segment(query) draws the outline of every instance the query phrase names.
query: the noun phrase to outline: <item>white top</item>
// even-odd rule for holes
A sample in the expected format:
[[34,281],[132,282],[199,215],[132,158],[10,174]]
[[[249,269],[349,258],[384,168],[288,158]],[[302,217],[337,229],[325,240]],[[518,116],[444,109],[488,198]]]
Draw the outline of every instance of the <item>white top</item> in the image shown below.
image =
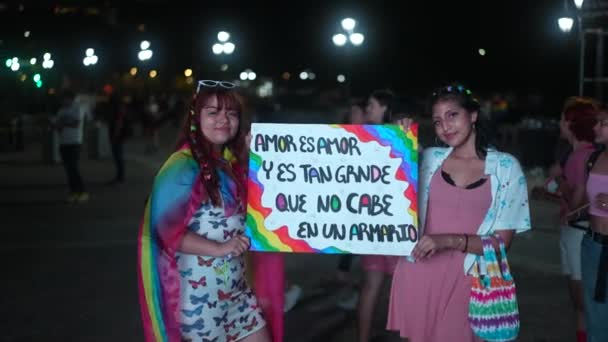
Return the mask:
[[77,126],[73,127],[69,127],[65,126],[60,129],[59,134],[59,142],[61,145],[72,144],[82,144],[83,140],[84,114],[77,105],[73,104],[69,106],[62,107],[58,112],[57,118],[58,122],[62,122],[64,120],[78,120]]
[[[490,176],[492,196],[492,204],[478,230],[478,235],[489,235],[498,230],[514,230],[518,233],[526,231],[531,228],[527,186],[526,180],[519,163],[516,158],[509,154],[489,149],[486,156],[484,173]],[[428,203],[431,178],[440,168],[452,151],[452,148],[429,148],[424,151],[421,162],[419,176],[419,213],[421,234],[424,228]],[[476,260],[476,254],[468,253],[464,261],[464,272],[468,273]],[[485,275],[485,265],[480,264],[481,273]]]

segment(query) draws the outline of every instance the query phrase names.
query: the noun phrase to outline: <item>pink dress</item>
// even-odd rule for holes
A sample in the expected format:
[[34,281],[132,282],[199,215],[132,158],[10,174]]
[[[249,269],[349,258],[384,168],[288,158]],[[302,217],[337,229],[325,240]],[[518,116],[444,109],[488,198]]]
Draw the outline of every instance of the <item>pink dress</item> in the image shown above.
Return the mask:
[[[401,337],[407,337],[409,342],[479,341],[473,333],[468,322],[468,309],[472,278],[463,272],[465,254],[457,250],[447,250],[439,253],[427,260],[413,263],[401,258],[394,272],[390,299],[387,329],[399,331]],[[438,170],[432,178],[428,206],[425,234],[476,234],[491,204],[491,189],[490,180],[478,181],[465,188],[460,188],[448,183],[449,176],[442,176],[442,172]]]

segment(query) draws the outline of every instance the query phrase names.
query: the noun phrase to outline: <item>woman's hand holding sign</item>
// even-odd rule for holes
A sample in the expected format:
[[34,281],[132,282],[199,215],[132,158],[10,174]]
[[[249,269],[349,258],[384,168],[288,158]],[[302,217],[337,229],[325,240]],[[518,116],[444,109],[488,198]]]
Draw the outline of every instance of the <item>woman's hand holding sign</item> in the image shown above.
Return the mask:
[[396,119],[395,124],[401,126],[405,132],[409,131],[410,128],[413,123],[413,119],[409,118],[403,118],[398,120],[397,121]]

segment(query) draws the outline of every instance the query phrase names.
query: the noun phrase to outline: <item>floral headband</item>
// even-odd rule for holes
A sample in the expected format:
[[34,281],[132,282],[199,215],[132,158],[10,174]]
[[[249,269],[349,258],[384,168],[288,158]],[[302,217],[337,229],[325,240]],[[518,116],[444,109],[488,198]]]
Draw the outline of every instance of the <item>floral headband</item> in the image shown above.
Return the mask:
[[472,91],[469,89],[461,85],[449,85],[442,88],[438,91],[433,92],[432,96],[437,96],[441,93],[460,93],[468,95],[472,95]]
[[472,91],[462,85],[458,84],[459,85],[450,85],[443,87],[438,90],[434,91],[432,94],[433,97],[437,97],[441,95],[448,94],[462,94],[466,96],[471,98],[474,102],[479,102],[473,95]]

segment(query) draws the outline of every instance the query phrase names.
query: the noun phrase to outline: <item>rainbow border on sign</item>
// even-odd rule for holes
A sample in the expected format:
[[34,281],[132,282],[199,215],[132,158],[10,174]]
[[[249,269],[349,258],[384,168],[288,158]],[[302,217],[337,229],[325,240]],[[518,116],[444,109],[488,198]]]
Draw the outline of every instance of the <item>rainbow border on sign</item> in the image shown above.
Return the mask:
[[[289,236],[287,226],[283,226],[276,230],[270,231],[265,228],[264,221],[270,214],[272,209],[261,206],[261,200],[264,188],[257,176],[262,164],[262,158],[250,150],[248,189],[248,201],[246,223],[246,234],[251,240],[251,250],[256,251],[334,254],[347,253],[349,252],[335,247],[329,247],[321,250],[313,248],[305,240],[295,239]],[[382,146],[391,146],[390,158],[399,158],[403,160],[396,174],[396,179],[406,181],[411,185],[404,191],[404,195],[410,202],[410,206],[407,210],[412,217],[417,226],[418,160],[418,124],[413,124],[406,133],[401,126],[393,125],[329,125],[333,128],[342,129],[353,134],[362,142],[376,141]]]

